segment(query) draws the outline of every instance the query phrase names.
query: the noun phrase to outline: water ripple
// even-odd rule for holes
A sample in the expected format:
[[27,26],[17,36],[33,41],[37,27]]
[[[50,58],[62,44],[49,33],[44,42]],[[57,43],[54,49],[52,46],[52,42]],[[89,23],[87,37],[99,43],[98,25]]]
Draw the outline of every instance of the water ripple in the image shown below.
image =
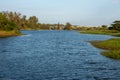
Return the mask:
[[104,50],[102,50],[94,47],[88,42],[86,41],[97,40],[104,40],[112,38],[112,36],[103,35],[99,35],[81,34],[75,31],[46,31],[42,30],[40,31],[22,31],[23,33],[28,35],[18,37],[14,37],[4,38],[0,39],[0,80],[120,80],[120,61],[118,61],[111,59],[105,57],[99,54]]

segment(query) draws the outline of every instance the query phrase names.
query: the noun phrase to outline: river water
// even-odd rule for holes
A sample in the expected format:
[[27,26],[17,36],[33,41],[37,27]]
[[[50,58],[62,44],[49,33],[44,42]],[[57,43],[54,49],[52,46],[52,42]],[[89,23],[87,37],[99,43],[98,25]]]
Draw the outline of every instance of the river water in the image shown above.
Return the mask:
[[108,39],[113,38],[112,36],[102,35],[81,34],[79,32],[73,31],[56,31],[58,30],[52,31],[46,31],[43,30],[39,31],[22,31],[23,33],[28,35],[14,37],[4,38],[0,38],[0,80],[120,80],[120,61],[108,58],[105,57],[100,54],[103,50],[94,47],[88,42],[86,41],[100,40],[104,40]]

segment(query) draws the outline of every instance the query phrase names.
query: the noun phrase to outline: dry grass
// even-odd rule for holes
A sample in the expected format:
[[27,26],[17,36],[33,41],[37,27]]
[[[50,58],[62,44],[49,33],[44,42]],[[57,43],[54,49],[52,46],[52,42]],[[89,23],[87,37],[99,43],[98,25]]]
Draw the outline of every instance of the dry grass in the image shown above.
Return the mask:
[[12,31],[0,31],[0,37],[2,38],[6,37],[15,36],[21,35],[22,34],[18,31],[14,31],[16,30]]

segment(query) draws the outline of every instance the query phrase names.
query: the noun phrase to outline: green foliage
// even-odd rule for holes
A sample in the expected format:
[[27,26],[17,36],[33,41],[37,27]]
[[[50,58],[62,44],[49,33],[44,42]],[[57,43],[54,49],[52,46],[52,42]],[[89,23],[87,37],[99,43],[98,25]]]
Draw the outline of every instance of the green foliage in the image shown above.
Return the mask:
[[[51,30],[49,29],[56,30],[65,30],[63,29],[67,30],[71,30],[72,29],[71,25],[72,26],[68,21],[68,24],[67,22],[65,26],[62,24],[57,23],[59,24],[48,24],[40,23],[37,17],[35,16],[31,16],[26,18],[26,16],[24,15],[19,14],[21,13],[13,12],[6,12],[8,11],[0,13],[2,14],[0,26],[0,29],[6,30],[4,29],[11,30],[15,29],[20,30],[33,30],[44,29]],[[3,16],[4,14],[4,18]],[[9,26],[9,28],[7,27]],[[9,25],[8,24],[9,22]]]
[[120,21],[118,20],[119,21],[114,21],[112,25],[111,23],[111,27],[108,28],[111,30],[116,30],[120,31]]
[[[38,18],[35,16],[30,16],[27,20],[25,15],[21,15],[20,13],[12,12],[2,12],[2,14],[4,14],[10,22],[14,22],[10,24],[14,26],[15,23],[17,25],[17,29],[21,30],[26,29],[38,29],[39,25],[38,22]],[[13,27],[9,28],[12,29],[12,28]],[[14,24],[13,25],[13,23],[14,23]]]
[[6,17],[6,16],[1,13],[0,14],[0,29],[3,30],[4,30],[7,25],[8,21]]
[[47,30],[51,29],[50,28],[50,24],[40,24],[40,29]]
[[[12,12],[3,12],[1,13],[5,15],[6,18],[7,16],[7,19],[11,22],[15,23],[17,25],[17,29],[22,30],[34,30],[43,29],[47,30],[51,29],[55,30],[55,29],[59,30],[57,29],[62,29],[61,26],[61,24],[57,24],[57,28],[55,23],[55,25],[53,24],[48,24],[40,23],[37,17],[35,16],[31,16],[27,18],[26,17],[25,15],[21,15],[20,13]],[[12,28],[13,27],[9,28],[12,29]]]
[[15,23],[11,22],[9,22],[9,27],[6,29],[9,31],[17,29],[17,27]]
[[28,20],[28,24],[31,29],[37,29],[38,25],[38,18],[35,16],[31,16]]
[[102,29],[107,29],[107,25],[102,25],[102,27],[101,25]]
[[10,21],[9,20],[4,14],[0,13],[0,30],[10,31],[16,29],[16,27],[15,23],[14,23]]
[[64,29],[67,30],[71,30],[71,26],[73,26],[68,22],[67,22]]

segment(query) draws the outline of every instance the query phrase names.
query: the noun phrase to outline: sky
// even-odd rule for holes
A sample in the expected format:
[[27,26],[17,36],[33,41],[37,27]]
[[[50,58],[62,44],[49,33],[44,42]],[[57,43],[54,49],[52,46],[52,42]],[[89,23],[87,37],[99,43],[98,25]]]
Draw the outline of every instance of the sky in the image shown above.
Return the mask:
[[26,15],[28,17],[33,16],[37,16],[39,20],[40,23],[52,23],[50,24],[59,23],[57,22],[64,24],[67,22],[69,22],[74,25],[87,26],[95,26],[106,25],[110,25],[113,21],[118,20],[120,20],[120,0],[0,0],[0,12],[5,11],[19,12],[20,13],[23,15]]

